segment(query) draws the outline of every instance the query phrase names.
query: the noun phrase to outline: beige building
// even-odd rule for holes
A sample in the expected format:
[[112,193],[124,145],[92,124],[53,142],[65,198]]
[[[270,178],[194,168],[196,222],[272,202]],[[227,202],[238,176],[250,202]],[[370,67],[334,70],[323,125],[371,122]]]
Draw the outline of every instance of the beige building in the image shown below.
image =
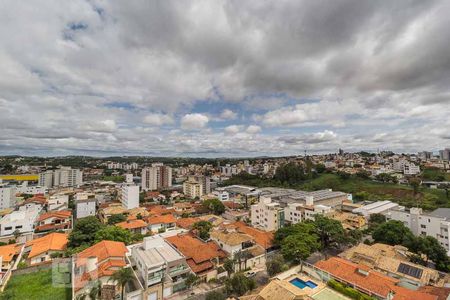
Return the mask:
[[193,180],[189,180],[183,183],[183,193],[184,193],[186,197],[194,199],[194,198],[198,197],[200,198],[203,194],[203,188],[202,183]]
[[274,231],[282,227],[284,224],[285,217],[284,210],[279,203],[273,202],[271,198],[262,196],[257,204],[251,205],[251,223],[253,227],[259,228],[266,231]]
[[165,166],[161,163],[154,163],[151,167],[147,167],[143,169],[141,175],[142,189],[143,191],[156,190],[167,188],[172,186],[172,168],[168,166]]

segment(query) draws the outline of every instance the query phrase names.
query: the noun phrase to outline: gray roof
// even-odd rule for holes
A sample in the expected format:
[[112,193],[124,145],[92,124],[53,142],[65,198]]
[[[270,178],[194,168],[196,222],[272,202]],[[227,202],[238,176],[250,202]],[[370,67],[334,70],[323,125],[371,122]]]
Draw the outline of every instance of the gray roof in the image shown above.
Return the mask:
[[439,208],[428,214],[427,215],[434,217],[439,217],[448,220],[450,220],[450,208]]

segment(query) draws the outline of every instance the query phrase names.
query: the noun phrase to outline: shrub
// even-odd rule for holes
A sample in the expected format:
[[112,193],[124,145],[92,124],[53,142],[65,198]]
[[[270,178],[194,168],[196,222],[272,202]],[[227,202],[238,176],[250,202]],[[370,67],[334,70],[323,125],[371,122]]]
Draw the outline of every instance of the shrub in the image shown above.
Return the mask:
[[375,298],[371,297],[352,288],[343,284],[332,279],[327,282],[328,286],[344,295],[356,300],[375,300]]

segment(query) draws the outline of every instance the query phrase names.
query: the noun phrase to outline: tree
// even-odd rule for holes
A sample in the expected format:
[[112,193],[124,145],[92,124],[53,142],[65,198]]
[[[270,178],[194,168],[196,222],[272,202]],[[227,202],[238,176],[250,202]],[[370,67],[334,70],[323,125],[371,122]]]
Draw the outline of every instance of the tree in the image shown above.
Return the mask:
[[94,282],[88,293],[89,295],[90,300],[96,300],[100,295],[101,289],[101,285],[100,281],[95,281],[97,282]]
[[131,269],[132,268],[122,268],[113,273],[110,279],[120,285],[121,289],[121,299],[124,300],[124,297],[125,285],[130,282],[133,281],[134,277],[133,273]]
[[277,230],[274,237],[274,244],[277,246],[281,246],[283,240],[287,237],[291,235],[299,234],[303,233],[314,234],[316,233],[316,227],[314,223],[308,222],[302,222],[296,224],[283,227]]
[[215,214],[216,215],[220,215],[225,212],[225,207],[223,203],[218,199],[209,199],[204,201],[203,202],[203,206],[211,212]]
[[108,219],[108,223],[109,225],[113,225],[118,223],[126,221],[127,217],[123,214],[112,214]]
[[368,225],[369,225],[369,229],[374,229],[381,224],[387,221],[385,215],[377,213],[370,215]]
[[185,283],[188,289],[198,284],[200,279],[199,278],[198,276],[190,272],[186,278]]
[[343,171],[338,171],[337,174],[341,179],[346,180],[350,178],[351,176],[352,175],[348,173]]
[[254,280],[246,277],[244,274],[240,273],[235,273],[231,278],[227,279],[225,283],[225,287],[229,295],[230,294],[234,294],[238,296],[241,296],[247,292],[255,288],[256,284]]
[[127,230],[120,227],[114,226],[107,226],[97,231],[95,235],[95,243],[105,240],[115,241],[122,242],[128,245],[129,244],[133,241],[133,237],[130,231]]
[[234,264],[235,264],[234,260],[228,258],[226,259],[225,260],[223,265],[224,269],[227,271],[229,278],[233,272],[234,274]]
[[282,165],[277,168],[274,176],[274,180],[276,180],[283,184],[292,185],[297,184],[302,181],[306,179],[307,177],[303,168],[295,163],[291,162],[286,164]]
[[346,238],[345,231],[342,225],[342,223],[336,220],[317,214],[315,217],[314,223],[316,227],[316,231],[319,236],[321,243],[323,249],[333,246],[338,247],[348,242]]
[[92,245],[95,239],[95,235],[97,231],[105,226],[94,216],[89,216],[84,218],[83,218],[76,221],[74,228],[69,236],[69,244],[68,242],[69,247],[74,248],[84,245]]
[[422,181],[418,178],[414,177],[409,179],[409,185],[413,188],[413,192],[415,196],[418,192],[421,182]]
[[303,233],[293,235],[289,236],[282,242],[281,251],[285,259],[293,262],[298,263],[307,259],[313,252],[317,251],[320,247],[319,239],[317,235],[313,234]]
[[356,174],[357,177],[364,179],[369,179],[371,175],[371,173],[365,170],[359,170]]
[[287,268],[283,256],[279,254],[277,254],[266,260],[266,266],[267,272],[269,276],[273,276],[277,274],[286,270]]
[[355,245],[360,243],[362,239],[363,235],[364,234],[360,231],[362,230],[355,229],[353,230],[349,230],[347,233],[348,239],[350,244]]
[[208,293],[207,292],[205,299],[206,300],[225,300],[227,297],[220,291],[212,291]]
[[210,222],[201,220],[195,223],[194,223],[192,228],[198,232],[200,238],[204,240],[206,240],[210,238],[209,232],[212,228],[212,224]]
[[392,220],[381,224],[374,230],[372,236],[376,243],[377,242],[392,245],[403,245],[407,246],[407,244],[415,238],[409,228],[405,227],[403,223],[399,221]]
[[316,165],[315,168],[316,172],[320,174],[324,172],[325,172],[326,168],[324,164],[320,164],[320,163]]
[[450,260],[447,255],[446,251],[436,238],[429,236],[419,236],[414,239],[413,243],[410,244],[409,249],[412,252],[417,253],[421,258],[424,254],[427,259],[427,263],[429,259],[435,263],[437,269],[448,273],[449,268]]

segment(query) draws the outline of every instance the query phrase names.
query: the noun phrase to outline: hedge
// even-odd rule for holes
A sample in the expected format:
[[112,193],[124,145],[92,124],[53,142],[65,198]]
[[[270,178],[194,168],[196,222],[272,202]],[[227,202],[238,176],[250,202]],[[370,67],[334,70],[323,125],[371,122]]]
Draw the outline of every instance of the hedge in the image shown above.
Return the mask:
[[355,289],[345,285],[332,279],[327,282],[328,286],[337,291],[353,299],[358,300],[376,300],[376,299],[358,291],[358,290]]

